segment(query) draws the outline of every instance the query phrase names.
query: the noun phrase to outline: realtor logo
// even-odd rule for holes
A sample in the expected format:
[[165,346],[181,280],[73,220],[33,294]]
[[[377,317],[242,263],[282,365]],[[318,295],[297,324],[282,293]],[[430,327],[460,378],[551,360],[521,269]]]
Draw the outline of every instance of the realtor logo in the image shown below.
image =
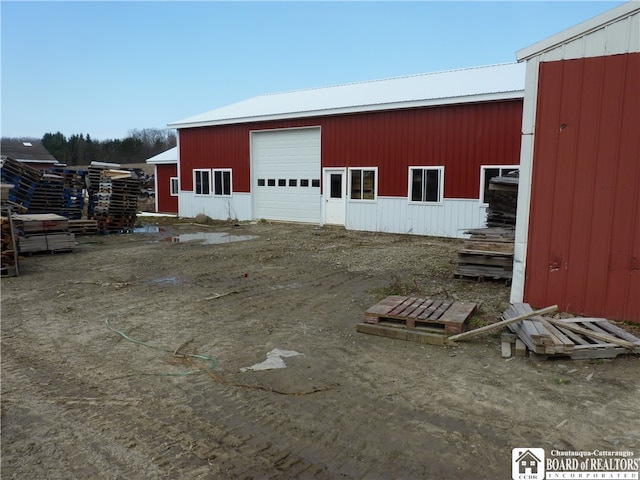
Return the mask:
[[541,448],[514,448],[512,451],[512,476],[513,480],[543,480],[545,476],[544,466],[545,456],[545,451]]

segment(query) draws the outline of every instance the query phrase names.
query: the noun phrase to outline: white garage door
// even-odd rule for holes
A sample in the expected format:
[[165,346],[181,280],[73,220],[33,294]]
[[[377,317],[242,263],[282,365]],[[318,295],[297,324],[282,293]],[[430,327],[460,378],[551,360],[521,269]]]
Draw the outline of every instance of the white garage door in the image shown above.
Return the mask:
[[321,209],[320,174],[321,170],[320,147],[320,128],[304,128],[256,132],[252,132],[251,140],[253,209],[255,219],[263,219],[302,222],[321,223]]

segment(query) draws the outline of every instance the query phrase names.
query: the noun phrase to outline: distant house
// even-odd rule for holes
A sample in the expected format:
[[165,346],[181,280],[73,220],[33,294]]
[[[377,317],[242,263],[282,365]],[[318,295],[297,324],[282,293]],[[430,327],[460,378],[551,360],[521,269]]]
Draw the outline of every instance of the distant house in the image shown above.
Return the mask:
[[157,212],[164,213],[178,214],[178,193],[179,189],[178,174],[178,148],[174,147],[146,160],[147,164],[154,165],[155,199]]
[[260,96],[168,124],[178,131],[177,175],[168,165],[155,160],[156,166],[167,165],[165,178],[158,176],[159,190],[169,184],[177,196],[177,208],[180,216],[193,217],[200,213],[219,219],[253,220],[257,219],[339,225],[355,230],[454,237],[463,237],[465,229],[483,226],[487,216],[482,192],[491,177],[518,167],[520,155],[521,120],[524,91],[524,64],[510,63]]
[[42,170],[48,170],[60,163],[46,149],[39,140],[6,139],[2,138],[0,148],[0,154],[14,159],[22,163],[28,164],[30,167]]
[[517,52],[518,61],[526,63],[526,86],[524,102],[519,198],[511,302],[525,301],[539,307],[557,304],[561,310],[583,315],[640,322],[640,87],[640,2],[631,1]]

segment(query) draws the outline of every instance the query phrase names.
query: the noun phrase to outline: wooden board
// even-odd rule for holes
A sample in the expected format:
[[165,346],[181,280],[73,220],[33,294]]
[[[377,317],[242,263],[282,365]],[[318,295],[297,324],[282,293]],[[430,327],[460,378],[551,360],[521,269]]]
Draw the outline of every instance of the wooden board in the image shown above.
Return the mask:
[[399,327],[379,324],[360,323],[355,327],[359,333],[363,333],[414,342],[426,344],[438,345],[455,346],[455,342],[450,341],[447,336],[439,334],[415,330],[411,330]]
[[444,333],[451,334],[461,333],[465,329],[467,321],[477,309],[477,304],[470,302],[452,302],[445,300],[400,296],[389,296],[371,307],[364,312],[365,323],[372,324],[385,323],[391,325],[402,326],[408,329],[415,329],[420,327],[443,331]]
[[[535,316],[525,321],[514,323],[508,327],[527,347],[531,352],[547,357],[567,356],[573,359],[588,359],[613,358],[622,354],[636,353],[640,355],[640,339],[602,318],[588,318],[554,319],[541,316]],[[533,311],[527,303],[518,303],[509,307],[503,314],[504,319],[512,318]]]

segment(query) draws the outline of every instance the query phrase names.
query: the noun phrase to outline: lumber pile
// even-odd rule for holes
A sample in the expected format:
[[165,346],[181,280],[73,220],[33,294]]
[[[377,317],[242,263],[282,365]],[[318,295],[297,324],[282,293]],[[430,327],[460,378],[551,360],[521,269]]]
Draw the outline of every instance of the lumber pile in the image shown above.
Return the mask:
[[517,202],[518,176],[505,176],[491,178],[486,197],[488,202],[486,228],[468,230],[463,233],[471,235],[458,254],[458,264],[454,274],[455,278],[471,278],[481,281],[486,279],[511,281],[513,270],[513,256]]
[[457,266],[454,274],[455,278],[471,278],[481,281],[486,279],[511,281],[513,271],[513,257],[515,230],[510,228],[493,227],[489,228],[468,230],[463,233],[471,236],[464,243],[463,248],[459,250]]
[[0,274],[3,276],[18,276],[18,253],[14,234],[11,208],[2,211],[2,215],[0,218],[1,236],[0,263]]
[[[97,168],[92,166],[89,170],[91,188],[90,193],[90,218],[96,220],[100,231],[106,233],[130,231],[135,227],[141,184],[140,178],[133,171],[116,169],[100,169],[99,178],[96,173]],[[99,179],[97,191],[94,191],[96,177]]]
[[[573,359],[592,359],[613,358],[619,355],[633,353],[640,354],[640,339],[603,318],[585,318],[579,317],[567,319],[561,319],[540,315],[536,315],[527,319],[508,324],[510,332],[502,335],[502,357],[508,357],[512,355],[523,356],[534,354],[547,358],[566,357]],[[531,305],[524,303],[517,303],[510,306],[502,315],[505,320],[533,312]]]
[[14,230],[14,234],[19,254],[47,252],[51,253],[62,252],[70,252],[73,248],[75,244],[75,235],[69,231],[69,220],[65,217],[54,214],[17,214],[12,217]]
[[67,169],[55,168],[50,172],[38,170],[11,158],[6,156],[1,158],[2,166],[2,182],[11,187],[6,194],[3,187],[3,200],[13,208],[16,213],[33,214],[53,213],[70,218],[81,218],[83,213],[84,201],[85,178],[86,172]]
[[515,227],[517,206],[518,184],[519,180],[517,176],[504,176],[492,178],[485,196],[488,204],[486,221],[487,227]]
[[63,190],[64,194],[63,203],[60,214],[70,219],[82,219],[84,213],[85,203],[85,197],[84,192],[87,187],[86,182],[87,171],[62,168],[53,168],[52,172],[61,178],[63,183]]

